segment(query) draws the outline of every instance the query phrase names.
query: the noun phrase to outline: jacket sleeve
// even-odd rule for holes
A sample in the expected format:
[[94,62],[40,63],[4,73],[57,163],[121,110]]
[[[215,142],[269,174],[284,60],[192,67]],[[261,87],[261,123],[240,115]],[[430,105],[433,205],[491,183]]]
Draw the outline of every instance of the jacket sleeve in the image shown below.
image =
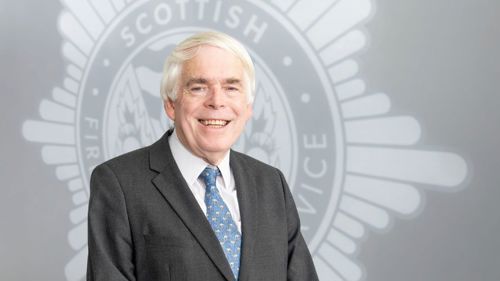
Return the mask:
[[300,220],[291,192],[281,171],[279,171],[285,195],[285,203],[287,210],[288,245],[287,281],[318,281],[317,275],[312,258],[300,230]]
[[128,217],[125,197],[118,179],[112,169],[105,164],[96,167],[92,173],[90,187],[90,195],[88,219],[88,247],[89,253],[87,267],[87,281],[102,281],[135,280],[134,273],[133,252],[132,237]]

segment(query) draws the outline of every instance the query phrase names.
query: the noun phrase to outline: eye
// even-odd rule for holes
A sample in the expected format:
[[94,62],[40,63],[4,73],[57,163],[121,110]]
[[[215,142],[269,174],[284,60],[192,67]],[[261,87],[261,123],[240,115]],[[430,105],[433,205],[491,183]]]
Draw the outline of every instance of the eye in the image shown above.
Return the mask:
[[225,86],[225,91],[228,95],[235,96],[239,94],[240,93],[240,89],[238,87],[234,86],[227,86],[226,88]]
[[208,89],[206,86],[194,86],[189,88],[189,92],[193,95],[205,95],[207,93]]

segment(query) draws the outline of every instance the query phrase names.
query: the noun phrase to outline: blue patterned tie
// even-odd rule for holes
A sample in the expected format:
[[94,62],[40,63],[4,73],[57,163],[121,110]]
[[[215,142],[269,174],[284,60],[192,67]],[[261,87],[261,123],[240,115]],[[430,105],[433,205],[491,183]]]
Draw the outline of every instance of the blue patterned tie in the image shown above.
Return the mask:
[[221,175],[218,168],[207,167],[200,175],[204,182],[206,187],[205,202],[207,209],[207,218],[213,230],[217,237],[229,263],[236,280],[238,280],[239,269],[240,263],[241,235],[235,223],[227,206],[223,200],[216,186],[216,178]]

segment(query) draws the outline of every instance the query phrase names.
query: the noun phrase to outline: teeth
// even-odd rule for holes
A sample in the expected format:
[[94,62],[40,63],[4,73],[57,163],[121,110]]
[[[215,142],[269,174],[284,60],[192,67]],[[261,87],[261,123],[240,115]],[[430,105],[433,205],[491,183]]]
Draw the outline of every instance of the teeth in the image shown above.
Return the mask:
[[229,121],[221,120],[200,120],[201,123],[206,126],[225,126],[228,122]]

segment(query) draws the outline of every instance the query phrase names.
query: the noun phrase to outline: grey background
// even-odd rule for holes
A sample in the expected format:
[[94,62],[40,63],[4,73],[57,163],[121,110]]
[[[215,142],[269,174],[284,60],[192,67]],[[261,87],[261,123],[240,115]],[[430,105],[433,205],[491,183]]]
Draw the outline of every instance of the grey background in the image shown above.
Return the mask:
[[[422,146],[452,149],[468,161],[470,178],[462,191],[451,193],[437,192],[431,187],[424,187],[425,206],[420,214],[408,220],[398,220],[389,231],[382,233],[371,232],[361,244],[357,259],[364,265],[368,280],[500,280],[500,244],[497,238],[500,231],[500,190],[497,185],[500,180],[500,154],[497,146],[500,142],[500,96],[498,92],[500,79],[500,4],[496,1],[445,0],[430,2],[412,1],[377,1],[374,16],[364,25],[371,42],[356,59],[361,64],[360,75],[372,92],[383,91],[391,97],[393,112],[410,114],[418,119],[423,129]],[[67,242],[67,232],[71,226],[68,215],[72,205],[66,185],[55,178],[53,168],[44,164],[40,156],[40,146],[26,141],[21,134],[22,123],[27,119],[39,119],[38,106],[41,99],[49,96],[53,87],[61,83],[65,67],[60,48],[62,39],[57,30],[57,18],[63,6],[57,1],[0,1],[0,102],[2,139],[0,169],[2,184],[0,199],[0,280],[64,280],[64,265],[74,254]]]

